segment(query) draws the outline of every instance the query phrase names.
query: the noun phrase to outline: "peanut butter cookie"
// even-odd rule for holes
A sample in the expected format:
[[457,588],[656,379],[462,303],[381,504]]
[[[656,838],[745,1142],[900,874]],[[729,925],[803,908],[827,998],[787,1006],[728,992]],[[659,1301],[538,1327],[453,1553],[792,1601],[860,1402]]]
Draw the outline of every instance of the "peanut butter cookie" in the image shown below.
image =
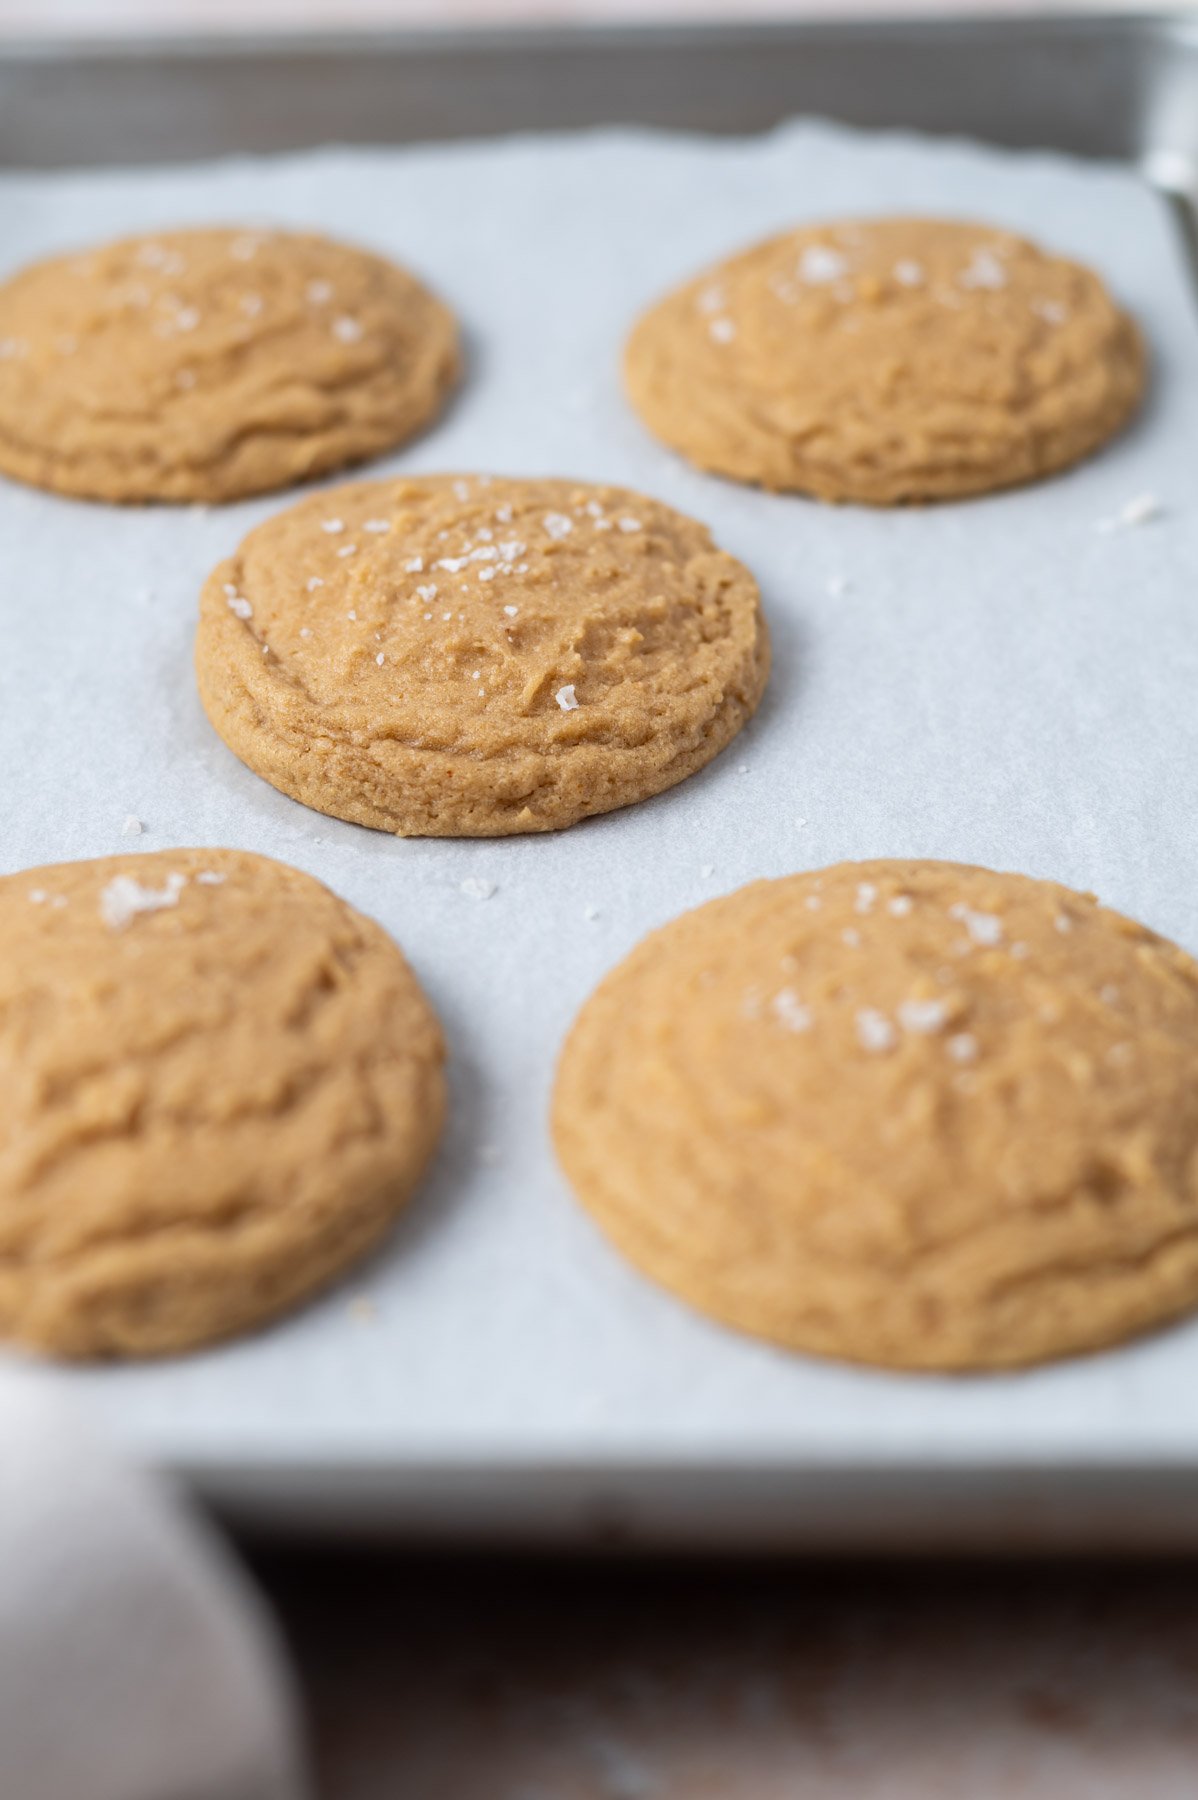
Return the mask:
[[1198,1304],[1198,964],[1177,947],[1083,895],[1050,882],[947,863],[876,861],[754,884],[681,917],[647,938],[601,985],[582,1010],[563,1052],[553,1108],[557,1149],[578,1196],[632,1262],[696,1307],[748,1332],[823,1355],[910,1369],[996,1369],[1097,1349],[1180,1315]]
[[637,493],[558,480],[507,480],[473,476],[367,482],[311,497],[258,527],[203,588],[196,657],[201,698],[217,731],[245,763],[284,792],[322,812],[401,835],[496,836],[558,828],[656,794],[703,767],[734,737],[758,705],[768,670],[768,642],[755,581],[742,565],[715,547],[705,527]]
[[449,311],[414,277],[380,257],[312,235],[205,229],[136,238],[31,266],[0,285],[0,471],[41,488],[108,501],[225,501],[285,486],[392,449],[437,415],[458,373],[457,329]]
[[227,850],[186,850],[46,867],[0,878],[0,1334],[55,1355],[76,1358],[148,1356],[187,1349],[246,1329],[296,1303],[375,1244],[404,1205],[438,1138],[445,1105],[441,1032],[405,960],[385,933],[308,876],[258,856]]
[[685,284],[644,314],[626,346],[625,377],[631,403],[652,432],[702,468],[771,489],[800,491],[828,500],[882,505],[963,497],[1036,480],[1089,455],[1119,431],[1139,404],[1145,384],[1146,353],[1138,330],[1094,274],[1005,231],[978,225],[927,220],[885,219],[801,228],[747,250]]

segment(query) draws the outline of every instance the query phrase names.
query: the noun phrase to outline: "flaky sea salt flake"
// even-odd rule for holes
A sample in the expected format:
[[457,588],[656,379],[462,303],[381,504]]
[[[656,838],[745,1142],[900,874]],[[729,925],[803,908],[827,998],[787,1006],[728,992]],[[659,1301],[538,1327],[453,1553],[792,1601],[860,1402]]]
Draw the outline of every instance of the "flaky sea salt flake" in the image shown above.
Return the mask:
[[993,946],[1001,941],[1003,934],[1002,922],[996,915],[975,911],[959,901],[949,908],[949,915],[964,925],[969,936],[976,945]]
[[933,1034],[943,1029],[947,1019],[946,1008],[941,1001],[934,999],[911,998],[902,1002],[897,1009],[897,1016],[904,1030],[917,1034]]
[[776,1020],[787,1030],[797,1033],[808,1031],[812,1023],[812,1014],[809,1008],[802,1003],[794,989],[790,988],[782,988],[773,998],[770,1004],[770,1008]]
[[799,259],[798,268],[799,279],[809,285],[826,285],[841,279],[849,270],[848,259],[839,252],[822,245],[811,245],[805,249]]
[[894,1026],[886,1016],[875,1008],[863,1008],[857,1012],[855,1021],[858,1041],[865,1050],[874,1054],[884,1053],[894,1048],[898,1038]]
[[957,279],[962,287],[973,289],[999,290],[1007,286],[1007,273],[1001,261],[993,251],[981,246],[974,252],[971,262]]
[[152,912],[175,906],[185,878],[169,876],[163,889],[157,890],[143,885],[130,875],[115,876],[100,893],[100,912],[104,923],[111,930],[124,930],[139,914]]
[[1165,510],[1164,505],[1156,495],[1145,491],[1126,502],[1115,515],[1099,521],[1095,529],[1103,534],[1110,534],[1137,527],[1155,520],[1162,516]]

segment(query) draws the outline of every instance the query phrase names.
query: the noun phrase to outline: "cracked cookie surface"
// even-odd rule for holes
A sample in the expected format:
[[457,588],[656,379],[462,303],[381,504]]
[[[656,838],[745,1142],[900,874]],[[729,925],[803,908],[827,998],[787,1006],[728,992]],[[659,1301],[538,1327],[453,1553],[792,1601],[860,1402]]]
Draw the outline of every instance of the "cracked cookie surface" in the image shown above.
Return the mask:
[[1083,895],[1053,883],[947,863],[874,861],[754,884],[678,918],[642,942],[585,1003],[563,1050],[553,1108],[558,1153],[578,1197],[629,1259],[693,1306],[741,1329],[819,1355],[911,1369],[993,1369],[1096,1349],[1173,1318],[1198,1304],[1198,964],[1181,949]]
[[652,433],[704,469],[771,489],[799,491],[827,500],[881,505],[962,497],[1034,481],[1091,454],[1122,428],[1140,402],[1147,374],[1141,333],[1093,273],[1006,231],[981,225],[921,219],[881,219],[802,228],[761,243],[693,278],[650,309],[636,324],[625,351],[625,381],[633,406]]
[[202,592],[195,660],[202,700],[216,730],[245,763],[284,792],[324,813],[402,835],[493,836],[555,829],[656,794],[703,767],[736,735],[758,705],[768,672],[769,648],[756,583],[743,565],[715,547],[705,527],[633,491],[565,481],[446,476],[354,484],[308,498],[252,531],[235,556],[216,569]]
[[300,1300],[374,1245],[406,1202],[439,1136],[445,1104],[441,1031],[408,965],[388,935],[307,875],[261,857],[228,850],[184,850],[43,867],[0,880],[0,1335],[70,1358],[151,1356],[186,1349],[248,1329]]
[[390,450],[417,432],[439,412],[459,372],[457,329],[451,313],[413,275],[377,256],[318,236],[283,232],[198,229],[138,237],[32,265],[0,285],[0,471],[25,482],[74,496],[112,501],[224,501],[283,487]]

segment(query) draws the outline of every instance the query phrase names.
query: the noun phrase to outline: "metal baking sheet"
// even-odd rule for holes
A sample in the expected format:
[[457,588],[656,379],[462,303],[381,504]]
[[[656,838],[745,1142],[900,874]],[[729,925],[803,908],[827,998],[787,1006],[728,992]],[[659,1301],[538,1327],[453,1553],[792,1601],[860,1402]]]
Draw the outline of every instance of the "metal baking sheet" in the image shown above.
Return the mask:
[[[777,1544],[1166,1545],[1198,1539],[1198,1324],[1108,1354],[1021,1376],[951,1380],[875,1375],[790,1357],[709,1326],[627,1270],[574,1207],[550,1157],[544,1120],[555,1052],[575,1010],[599,976],[654,924],[743,880],[854,856],[908,853],[989,862],[1085,886],[1198,950],[1197,721],[1198,312],[1175,213],[1132,167],[801,123],[744,141],[623,131],[81,173],[12,171],[0,177],[3,266],[107,232],[218,218],[321,226],[409,259],[459,308],[471,336],[471,378],[444,424],[379,469],[486,468],[621,480],[697,514],[759,574],[776,644],[776,671],[759,719],[711,769],[650,804],[551,837],[490,843],[399,842],[305,812],[248,774],[206,727],[189,670],[195,595],[204,573],[276,499],[232,508],[118,511],[0,488],[8,619],[0,692],[3,868],[122,849],[126,813],[145,820],[144,847],[227,842],[307,867],[388,925],[416,962],[454,1043],[454,1121],[430,1184],[385,1251],[336,1291],[269,1331],[188,1360],[67,1377],[122,1437],[238,1518],[263,1525],[568,1542]],[[799,218],[896,209],[990,217],[1097,265],[1146,324],[1158,373],[1143,420],[1105,456],[1043,487],[959,506],[875,515],[758,494],[698,475],[647,439],[622,403],[615,371],[621,337],[640,305],[711,256]],[[1183,187],[1186,151],[1153,140],[1153,167]],[[1150,492],[1160,517],[1120,526],[1126,503]],[[870,38],[859,37],[862,90],[879,91]],[[1111,28],[1148,66],[1160,39]],[[486,902],[462,889],[476,875],[496,886]]]

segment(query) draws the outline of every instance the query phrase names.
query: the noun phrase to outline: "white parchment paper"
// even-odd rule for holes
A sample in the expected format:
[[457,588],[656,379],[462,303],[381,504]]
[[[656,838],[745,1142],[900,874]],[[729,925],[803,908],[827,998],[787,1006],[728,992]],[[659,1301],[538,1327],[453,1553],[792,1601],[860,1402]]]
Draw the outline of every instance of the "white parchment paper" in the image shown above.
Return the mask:
[[[771,689],[754,725],[707,771],[651,803],[553,836],[495,843],[398,841],[307,812],[244,770],[206,725],[191,676],[192,618],[202,577],[279,498],[218,510],[116,510],[1,486],[0,857],[4,869],[135,848],[120,832],[127,813],[145,820],[140,847],[229,844],[265,852],[311,871],[390,928],[413,960],[447,1026],[454,1050],[453,1123],[432,1180],[385,1250],[343,1287],[283,1323],[235,1345],[166,1365],[80,1372],[74,1383],[135,1445],[166,1461],[453,1463],[695,1460],[1045,1462],[1082,1456],[1198,1458],[1198,1323],[1106,1355],[1018,1377],[950,1381],[857,1372],[782,1354],[712,1327],[626,1269],[575,1207],[553,1163],[544,1126],[555,1055],[573,1014],[598,978],[653,925],[752,878],[845,859],[889,854],[956,858],[1053,877],[1089,889],[1198,951],[1198,310],[1164,205],[1126,171],[801,125],[746,143],[624,133],[380,153],[334,152],[152,172],[0,180],[2,267],[116,233],[207,220],[317,227],[394,254],[423,273],[461,313],[470,337],[470,378],[450,415],[420,443],[372,469],[560,474],[625,482],[699,516],[760,578],[776,647]],[[933,510],[872,513],[767,496],[699,475],[649,439],[623,403],[617,373],[620,342],[637,309],[705,261],[797,220],[890,209],[990,218],[1097,266],[1144,322],[1156,358],[1154,397],[1137,427],[1102,458],[1035,490]],[[1106,535],[1096,527],[1145,491],[1163,503],[1160,519]],[[497,884],[485,902],[462,891],[473,877]]]

